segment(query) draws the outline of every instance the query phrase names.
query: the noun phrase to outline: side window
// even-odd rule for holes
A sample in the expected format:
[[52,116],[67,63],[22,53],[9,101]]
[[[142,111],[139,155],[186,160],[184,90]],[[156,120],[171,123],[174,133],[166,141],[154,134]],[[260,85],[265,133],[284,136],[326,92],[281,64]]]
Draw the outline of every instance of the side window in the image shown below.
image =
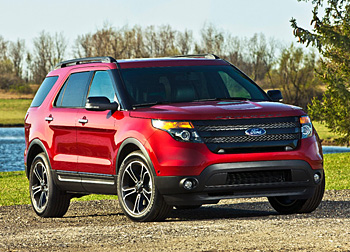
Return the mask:
[[83,107],[85,106],[86,98],[86,94],[90,78],[91,78],[91,72],[82,72],[80,73],[75,73],[71,74],[69,78],[64,85],[60,91],[60,92],[56,100],[55,106],[60,107]]
[[241,85],[236,81],[229,75],[226,72],[220,71],[219,74],[223,81],[229,93],[230,97],[234,97],[239,98],[237,97],[250,99],[251,97],[250,93]]
[[88,95],[88,97],[93,97],[102,96],[106,97],[112,102],[116,101],[115,91],[113,87],[113,83],[107,71],[97,71],[94,76]]
[[40,86],[31,104],[31,107],[39,107],[42,103],[48,94],[49,92],[56,82],[58,78],[58,76],[55,76],[51,77],[47,77]]

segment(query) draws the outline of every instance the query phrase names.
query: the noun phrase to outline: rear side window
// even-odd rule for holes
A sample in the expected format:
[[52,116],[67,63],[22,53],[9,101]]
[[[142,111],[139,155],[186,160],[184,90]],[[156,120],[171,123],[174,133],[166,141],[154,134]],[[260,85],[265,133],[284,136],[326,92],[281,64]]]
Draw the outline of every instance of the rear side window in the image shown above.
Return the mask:
[[38,107],[42,104],[49,92],[52,88],[56,82],[58,78],[58,76],[51,76],[53,77],[49,77],[45,78],[45,79],[38,90],[31,104],[31,107]]
[[86,102],[86,95],[88,87],[91,77],[92,73],[90,72],[80,72],[82,73],[77,73],[71,74],[69,78],[61,89],[57,99],[55,103],[55,106],[60,107],[84,107]]

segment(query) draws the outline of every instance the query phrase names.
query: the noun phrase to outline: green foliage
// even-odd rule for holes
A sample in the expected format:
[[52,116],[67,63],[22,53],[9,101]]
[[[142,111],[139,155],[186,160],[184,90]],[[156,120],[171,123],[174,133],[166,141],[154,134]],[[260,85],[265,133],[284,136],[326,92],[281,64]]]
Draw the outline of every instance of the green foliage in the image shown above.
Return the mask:
[[[322,66],[320,73],[321,78],[327,87],[322,99],[313,99],[312,103],[309,108],[310,114],[313,119],[322,121],[334,132],[343,136],[338,139],[338,143],[343,143],[350,144],[350,49],[350,2],[347,0],[311,0],[314,6],[313,13],[313,18],[311,22],[314,26],[313,31],[306,30],[298,26],[295,19],[290,20],[294,29],[294,33],[301,43],[311,44],[317,48],[323,57]],[[322,19],[317,15],[320,7],[324,7],[325,13]]]
[[24,83],[23,82],[16,84],[12,85],[10,90],[16,93],[23,94],[29,94],[33,93],[33,91],[28,83]]

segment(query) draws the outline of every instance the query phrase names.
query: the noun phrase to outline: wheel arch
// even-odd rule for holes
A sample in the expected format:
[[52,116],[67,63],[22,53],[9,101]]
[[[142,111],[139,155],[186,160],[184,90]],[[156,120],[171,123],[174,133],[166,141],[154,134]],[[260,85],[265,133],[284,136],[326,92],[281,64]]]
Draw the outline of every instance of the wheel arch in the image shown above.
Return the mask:
[[121,165],[124,159],[131,153],[138,150],[141,151],[145,158],[149,166],[154,170],[154,167],[150,157],[147,151],[147,150],[141,142],[134,138],[126,138],[122,143],[119,149],[117,154],[116,167],[116,174],[118,174]]
[[48,153],[47,152],[45,145],[38,139],[34,139],[30,144],[28,148],[27,160],[26,161],[25,172],[28,179],[29,179],[29,173],[31,165],[35,157],[40,153],[44,152],[48,159],[49,167],[51,170],[51,166]]

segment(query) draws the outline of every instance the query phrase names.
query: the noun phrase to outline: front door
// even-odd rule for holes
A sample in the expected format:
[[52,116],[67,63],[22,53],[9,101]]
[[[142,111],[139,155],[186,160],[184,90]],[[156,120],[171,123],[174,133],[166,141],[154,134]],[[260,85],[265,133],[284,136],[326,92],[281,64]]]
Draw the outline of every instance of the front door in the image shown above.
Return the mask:
[[[116,147],[115,138],[116,132],[115,119],[112,115],[112,111],[89,111],[85,109],[79,109],[76,123],[77,135],[78,169],[82,178],[84,188],[88,191],[90,186],[93,187],[96,193],[97,183],[102,187],[107,186],[114,186],[115,164],[115,157]],[[102,96],[107,97],[112,102],[116,102],[116,98],[114,84],[110,76],[109,71],[105,70],[95,71],[93,77],[88,93],[87,97]]]

